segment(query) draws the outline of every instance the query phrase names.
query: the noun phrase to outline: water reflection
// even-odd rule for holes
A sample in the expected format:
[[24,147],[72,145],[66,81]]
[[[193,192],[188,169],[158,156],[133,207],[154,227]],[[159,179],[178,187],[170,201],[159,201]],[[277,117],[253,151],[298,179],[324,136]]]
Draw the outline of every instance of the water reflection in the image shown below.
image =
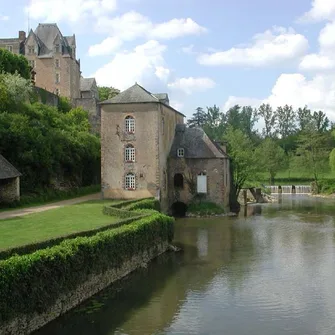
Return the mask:
[[105,291],[79,308],[41,330],[38,334],[103,334],[246,334],[250,335],[269,334],[317,334],[330,335],[335,333],[335,276],[334,211],[332,201],[297,196],[283,196],[279,203],[249,206],[236,218],[198,219],[184,219],[177,222],[175,239],[183,248],[183,252],[178,254],[168,254],[154,262],[147,270],[141,270],[126,280]]

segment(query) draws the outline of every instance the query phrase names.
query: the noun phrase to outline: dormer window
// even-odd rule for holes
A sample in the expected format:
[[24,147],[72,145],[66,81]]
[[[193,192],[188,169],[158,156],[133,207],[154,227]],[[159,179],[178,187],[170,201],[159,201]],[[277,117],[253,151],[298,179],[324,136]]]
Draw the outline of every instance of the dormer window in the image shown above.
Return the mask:
[[54,47],[55,53],[59,53],[60,51],[60,45],[59,44],[55,44],[55,49]]
[[177,156],[180,157],[184,157],[184,148],[178,148],[177,151]]
[[128,133],[135,133],[135,119],[131,116],[127,116],[125,119],[125,132]]
[[28,54],[34,54],[35,52],[35,50],[34,46],[28,46]]

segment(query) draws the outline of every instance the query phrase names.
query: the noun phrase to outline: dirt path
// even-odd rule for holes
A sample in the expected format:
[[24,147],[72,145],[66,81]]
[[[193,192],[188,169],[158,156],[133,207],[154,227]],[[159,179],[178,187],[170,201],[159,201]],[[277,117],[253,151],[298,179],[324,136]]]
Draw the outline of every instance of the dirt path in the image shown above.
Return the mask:
[[9,210],[4,212],[0,212],[0,220],[7,219],[15,217],[27,215],[29,214],[41,212],[61,207],[75,204],[91,200],[97,200],[101,198],[101,193],[94,193],[96,194],[92,194],[80,197],[70,199],[57,202],[50,203],[45,205],[38,206],[19,209],[13,210]]

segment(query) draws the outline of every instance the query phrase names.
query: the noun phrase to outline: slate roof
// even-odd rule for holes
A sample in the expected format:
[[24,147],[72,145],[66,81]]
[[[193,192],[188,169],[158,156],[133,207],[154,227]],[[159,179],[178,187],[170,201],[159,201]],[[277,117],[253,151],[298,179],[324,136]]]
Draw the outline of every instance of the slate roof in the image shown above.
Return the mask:
[[167,93],[154,93],[156,94],[152,94],[158,99],[160,100],[158,101],[162,101],[161,102],[166,104],[169,105],[169,98]]
[[63,55],[70,56],[70,47],[75,41],[75,36],[70,36],[64,37],[58,27],[56,23],[49,24],[39,24],[34,33],[31,29],[27,39],[28,41],[29,35],[33,35],[39,46],[40,47],[38,56],[42,58],[52,57],[54,52],[54,42],[58,35],[59,36],[62,48]]
[[0,179],[6,179],[13,178],[21,176],[21,173],[10,163],[0,154]]
[[224,151],[210,139],[203,129],[199,127],[193,128],[187,128],[185,124],[180,124],[176,126],[176,127],[174,140],[170,152],[170,157],[177,158],[177,151],[180,147],[184,149],[184,158],[229,158]]
[[101,102],[101,104],[112,104],[133,103],[138,103],[155,102],[159,102],[159,99],[152,94],[148,91],[138,84],[136,82],[136,84],[132,86],[124,91],[123,91],[111,99],[106,100]]
[[95,78],[80,78],[80,91],[91,91],[92,87],[95,83]]

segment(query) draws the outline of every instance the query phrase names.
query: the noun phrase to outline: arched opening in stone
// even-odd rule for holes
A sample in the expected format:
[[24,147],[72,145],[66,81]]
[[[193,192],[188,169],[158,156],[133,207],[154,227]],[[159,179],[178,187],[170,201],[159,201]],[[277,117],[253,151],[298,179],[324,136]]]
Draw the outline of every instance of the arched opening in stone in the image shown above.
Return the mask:
[[187,205],[185,203],[178,201],[174,203],[173,203],[171,207],[172,215],[175,217],[185,217],[187,210]]

